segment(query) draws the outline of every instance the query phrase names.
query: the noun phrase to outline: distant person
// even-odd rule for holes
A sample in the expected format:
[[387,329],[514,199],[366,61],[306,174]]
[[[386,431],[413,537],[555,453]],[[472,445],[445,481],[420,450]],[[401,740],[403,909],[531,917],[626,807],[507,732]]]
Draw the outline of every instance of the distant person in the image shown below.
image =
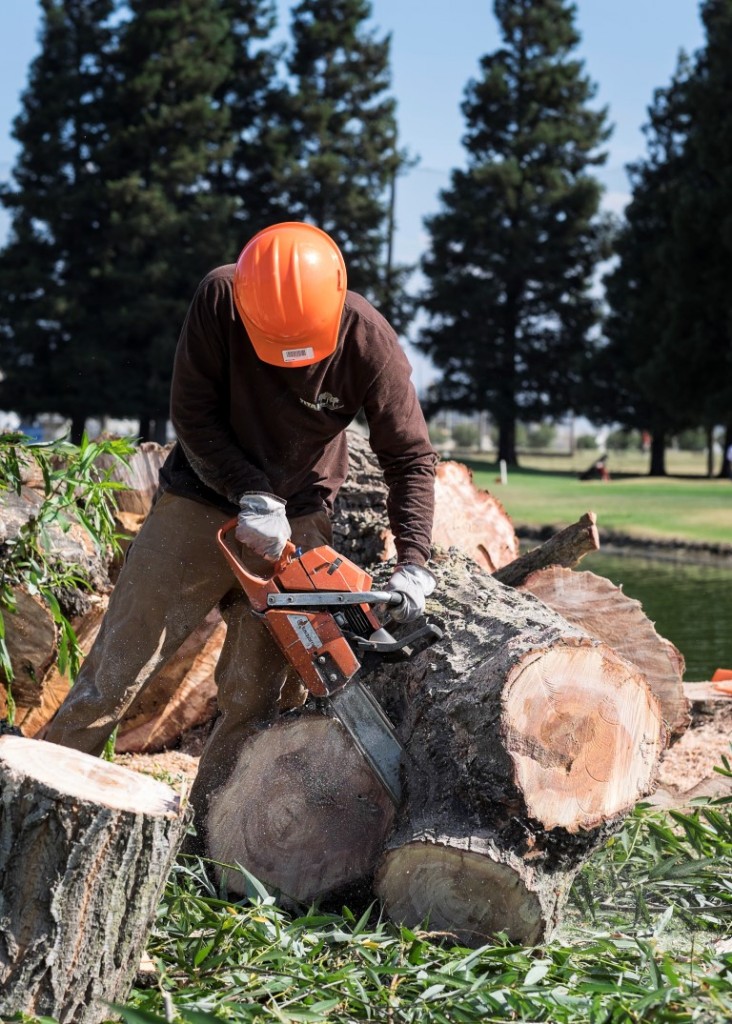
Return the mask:
[[730,480],[732,480],[732,444],[731,442],[726,451],[727,469],[727,473]]
[[595,479],[599,479],[603,481],[610,481],[610,475],[607,466],[608,457],[607,453],[604,453],[586,470],[578,475],[581,481],[586,481]]

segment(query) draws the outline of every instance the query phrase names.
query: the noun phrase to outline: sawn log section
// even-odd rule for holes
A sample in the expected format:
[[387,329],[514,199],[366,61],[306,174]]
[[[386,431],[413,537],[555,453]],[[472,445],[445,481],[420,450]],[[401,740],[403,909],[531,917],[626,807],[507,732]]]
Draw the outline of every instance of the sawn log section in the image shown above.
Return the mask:
[[[375,876],[375,890],[390,917],[416,927],[426,920],[474,946],[501,929],[517,941],[535,942],[548,935],[560,917],[571,880],[590,852],[616,827],[638,799],[651,790],[665,737],[658,704],[639,671],[608,647],[575,628],[534,597],[503,586],[456,552],[442,553],[434,563],[439,584],[427,612],[445,630],[445,640],[406,664],[383,666],[368,683],[389,714],[405,749],[403,772],[404,797],[393,822],[386,802],[364,775],[362,762],[347,755],[340,724],[307,712],[280,718],[276,725],[245,742],[238,767],[230,781],[213,795],[208,825],[213,850],[252,869],[275,889],[302,902]],[[277,812],[269,806],[273,779],[276,794],[295,796],[277,800]],[[245,886],[234,870],[227,879],[230,890]],[[349,836],[348,821],[359,823]]]

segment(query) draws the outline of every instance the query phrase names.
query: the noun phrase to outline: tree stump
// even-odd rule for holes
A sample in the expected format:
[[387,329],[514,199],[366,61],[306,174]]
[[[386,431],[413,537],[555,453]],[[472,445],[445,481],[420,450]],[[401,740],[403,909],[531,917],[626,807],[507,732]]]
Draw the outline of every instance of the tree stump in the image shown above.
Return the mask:
[[588,855],[621,823],[624,815],[652,789],[664,740],[659,707],[641,673],[607,646],[576,629],[540,601],[496,582],[465,557],[450,551],[432,562],[439,584],[428,604],[428,614],[445,630],[444,640],[404,664],[384,664],[366,680],[394,723],[403,747],[403,800],[389,836],[388,804],[378,803],[363,762],[339,724],[314,714],[280,718],[276,725],[245,740],[237,768],[226,785],[213,795],[207,827],[213,859],[239,863],[275,888],[304,900],[327,895],[329,886],[369,882],[375,871],[375,890],[390,917],[416,927],[425,920],[473,945],[502,930],[519,942],[535,942],[548,936],[559,919],[572,879]]
[[96,1024],[111,1017],[108,1002],[123,1001],[129,992],[166,878],[186,829],[188,814],[181,811],[179,799],[169,787],[139,774],[78,752],[22,737],[1,736],[0,747],[0,1016],[21,1013],[52,1017],[62,1024]]

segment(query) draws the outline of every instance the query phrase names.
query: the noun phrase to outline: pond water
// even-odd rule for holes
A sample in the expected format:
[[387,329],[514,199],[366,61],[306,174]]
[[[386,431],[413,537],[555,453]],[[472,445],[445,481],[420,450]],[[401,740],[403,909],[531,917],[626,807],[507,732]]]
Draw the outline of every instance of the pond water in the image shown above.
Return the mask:
[[589,554],[578,567],[605,577],[623,588],[625,594],[640,601],[647,616],[653,622],[658,633],[672,641],[684,656],[686,663],[685,679],[689,681],[708,680],[716,668],[732,668],[732,566],[728,560],[698,562],[667,560],[622,553],[610,554],[601,552]]

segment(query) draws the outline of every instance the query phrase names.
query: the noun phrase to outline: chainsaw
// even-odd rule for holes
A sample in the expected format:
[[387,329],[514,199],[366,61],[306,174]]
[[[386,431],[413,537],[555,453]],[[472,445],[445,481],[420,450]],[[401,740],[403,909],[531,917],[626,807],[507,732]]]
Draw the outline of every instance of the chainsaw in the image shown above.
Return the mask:
[[372,577],[326,544],[304,552],[288,542],[270,577],[264,578],[250,573],[227,542],[227,536],[237,525],[236,517],[223,525],[216,534],[219,547],[250,601],[254,613],[262,618],[288,663],[292,666],[311,695],[341,722],[395,804],[400,803],[400,766],[403,750],[383,709],[360,679],[383,661],[405,661],[443,637],[441,630],[430,622],[396,640],[376,616],[373,606],[397,607],[404,599],[397,592],[372,590]]

